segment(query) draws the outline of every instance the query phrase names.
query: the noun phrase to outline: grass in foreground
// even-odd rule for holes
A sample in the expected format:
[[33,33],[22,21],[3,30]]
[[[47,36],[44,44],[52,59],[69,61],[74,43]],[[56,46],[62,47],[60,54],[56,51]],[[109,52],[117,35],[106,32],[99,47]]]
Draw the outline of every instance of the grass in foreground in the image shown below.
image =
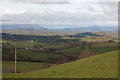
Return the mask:
[[64,64],[49,68],[50,69],[46,69],[32,72],[22,73],[16,73],[18,74],[10,73],[5,73],[3,74],[3,78],[117,78],[118,76],[118,72],[117,74],[118,68],[117,61],[118,55],[118,51],[113,51],[105,54],[101,54],[96,56],[93,56],[85,59],[77,60],[77,61]]
[[[17,62],[17,72],[21,72],[19,73],[25,72],[29,72],[43,69],[47,67],[49,67],[55,64],[46,63],[42,62]],[[3,61],[2,64],[3,62],[2,66],[3,66],[2,70],[3,68],[3,72],[10,73],[14,72],[15,66],[13,65],[15,65],[14,61]]]

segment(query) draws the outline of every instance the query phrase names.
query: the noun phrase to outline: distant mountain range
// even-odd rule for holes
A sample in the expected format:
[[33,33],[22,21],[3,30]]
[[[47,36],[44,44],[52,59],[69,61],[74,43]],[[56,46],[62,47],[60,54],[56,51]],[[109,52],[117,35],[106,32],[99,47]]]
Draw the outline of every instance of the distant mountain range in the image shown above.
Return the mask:
[[41,27],[40,25],[34,25],[26,24],[22,25],[18,24],[19,25],[2,25],[2,30],[11,30],[15,29],[13,30],[18,29],[33,29],[31,30],[35,29],[33,30],[46,29],[48,28]]
[[80,31],[87,31],[92,32],[101,31],[110,32],[114,32],[118,31],[118,28],[115,26],[91,26],[89,27],[85,27],[71,28],[64,28],[64,30],[71,30],[75,31],[73,30]]
[[79,31],[86,31],[89,32],[87,31],[92,32],[97,32],[101,31],[108,32],[118,32],[118,27],[116,26],[95,26],[83,27],[79,27],[65,28],[46,28],[42,26],[38,25],[30,24],[19,24],[17,25],[2,25],[2,29],[3,31],[6,30],[44,30],[49,31],[49,30],[54,32],[55,31],[59,30],[60,31],[74,31],[72,32]]

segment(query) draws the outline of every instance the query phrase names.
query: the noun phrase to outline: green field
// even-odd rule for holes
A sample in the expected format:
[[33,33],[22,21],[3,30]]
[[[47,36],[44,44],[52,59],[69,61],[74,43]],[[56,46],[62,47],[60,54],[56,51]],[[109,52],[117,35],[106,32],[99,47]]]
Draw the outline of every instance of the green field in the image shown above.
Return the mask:
[[[90,48],[88,45],[84,46],[84,47],[81,45],[81,46],[76,46],[76,47],[68,48],[68,49],[61,50],[61,52],[64,52],[64,53],[71,53],[72,54],[75,55],[75,53],[81,53],[83,50],[86,50],[89,49],[89,50],[91,53],[95,53],[96,54],[96,53],[99,54],[99,53],[105,53],[105,52],[109,52],[114,50],[117,50],[118,49],[118,43],[112,42],[111,43],[96,43],[96,44],[92,44]],[[83,48],[82,48],[83,47]]]
[[81,52],[82,48],[81,50],[81,46],[77,46],[77,47],[70,48],[68,49],[62,50],[62,52],[75,53]]
[[35,45],[41,44],[37,42],[33,42],[21,41],[17,41],[16,44],[17,47],[20,48],[33,47]]
[[115,50],[119,49],[118,48],[118,43],[116,42],[110,42],[108,43],[101,43],[93,44],[90,49],[91,52],[94,53],[102,53],[109,52]]
[[111,42],[107,43],[97,43],[92,45],[93,49],[95,47],[99,47],[97,48],[102,47],[118,47],[118,42]]
[[63,48],[67,46],[69,46],[69,44],[62,43],[60,44],[54,44],[45,46],[45,48],[58,48],[56,49],[60,48]]
[[52,59],[63,58],[65,57],[63,55],[53,54],[52,53],[50,54],[43,53],[39,52],[35,52],[31,50],[26,50],[18,49],[17,52],[19,54],[24,55],[31,58],[31,59],[36,60],[43,59],[49,57],[54,58]]
[[119,49],[116,47],[102,47],[100,48],[96,48],[90,49],[91,52],[96,54],[108,52]]
[[[113,42],[118,42],[118,37],[112,37],[112,35],[109,35],[110,37],[105,36],[101,37],[95,36],[97,37],[92,37],[90,36],[84,37],[81,39],[82,41],[91,42],[106,42],[110,40],[115,41]],[[105,33],[104,35],[106,35]]]
[[43,46],[46,48],[52,48],[61,49],[70,47],[72,44],[77,44],[78,45],[79,44],[80,46],[80,42],[60,42],[58,43],[53,43]]
[[83,59],[68,63],[63,64],[56,66],[46,69],[37,71],[22,73],[15,74],[13,73],[3,73],[3,78],[117,78],[118,76],[118,64],[117,66],[118,62],[118,51],[111,51],[113,52],[109,52],[105,54],[101,54],[94,56],[93,56]]
[[[46,63],[42,62],[17,62],[17,72],[21,72],[19,73],[24,72],[28,72],[35,71],[46,68],[47,67],[49,67],[55,64]],[[2,67],[3,72],[10,73],[14,72],[15,66],[13,65],[15,65],[14,61],[4,61],[3,60],[2,65],[3,69]],[[46,66],[45,67],[45,65],[46,65]]]
[[[42,43],[38,42],[34,42],[22,41],[16,41],[16,44],[17,48],[27,48],[25,47],[29,48],[27,47],[33,47],[35,45],[45,45]],[[12,41],[8,41],[4,40],[1,42],[5,43],[9,42],[10,44],[14,46],[15,43]]]

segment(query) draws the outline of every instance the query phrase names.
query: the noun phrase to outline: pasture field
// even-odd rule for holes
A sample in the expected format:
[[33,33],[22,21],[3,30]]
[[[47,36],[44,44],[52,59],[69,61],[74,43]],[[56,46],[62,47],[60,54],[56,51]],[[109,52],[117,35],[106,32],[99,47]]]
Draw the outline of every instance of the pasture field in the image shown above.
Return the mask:
[[43,47],[48,48],[54,48],[58,49],[59,48],[63,48],[67,46],[69,46],[69,44],[67,43],[59,43],[57,44],[49,44],[46,46]]
[[[17,48],[26,48],[33,47],[35,45],[46,45],[44,44],[39,42],[35,42],[25,41],[16,41],[16,44]],[[10,44],[14,46],[15,43],[12,41],[3,40],[2,42],[5,43],[9,42]]]
[[62,52],[73,53],[80,53],[82,50],[81,46],[77,46],[72,48],[61,50]]
[[99,43],[93,44],[92,47],[94,48],[95,47],[99,47],[97,48],[102,47],[118,47],[118,42],[108,42],[110,43],[105,42],[101,42]]
[[101,43],[94,43],[90,45],[92,46],[87,45],[83,46],[82,45],[70,48],[62,50],[60,50],[61,52],[75,54],[76,53],[80,53],[84,50],[90,49],[89,50],[90,52],[95,53],[102,53],[109,52],[115,50],[119,49],[118,48],[118,43],[116,42],[103,43],[99,42]]
[[18,54],[24,55],[31,58],[31,59],[36,60],[43,59],[49,57],[54,58],[52,59],[63,58],[65,57],[62,55],[54,54],[50,53],[52,54],[41,53],[43,52],[36,52],[31,50],[27,50],[19,49],[17,51]]
[[111,40],[115,41],[113,42],[118,42],[118,38],[116,37],[94,37],[89,36],[81,38],[82,41],[91,42],[105,42]]
[[[53,66],[54,64],[47,63],[43,62],[17,62],[17,72],[23,73],[24,72],[28,72],[35,71],[43,69],[47,67]],[[14,73],[15,66],[13,65],[15,65],[14,61],[3,61],[2,64],[3,72],[10,73]],[[46,65],[48,66],[45,66]]]
[[41,45],[42,43],[37,42],[33,42],[21,41],[17,41],[16,44],[17,48],[27,48],[25,47],[29,48],[27,47],[33,47],[35,45]]
[[3,73],[3,78],[117,78],[118,76],[118,51],[111,51],[113,52],[104,53],[106,54],[101,54],[94,56],[93,56],[83,59],[68,63],[63,64],[56,66],[46,69],[37,71],[22,73],[16,73],[18,74],[10,73]]
[[103,47],[99,48],[94,48],[89,50],[93,53],[97,53],[96,54],[108,52],[113,51],[119,49],[116,47]]
[[74,46],[81,45],[81,43],[79,42],[59,42],[57,43],[51,43],[44,46],[46,48],[51,48],[60,49],[64,49],[72,46],[72,48],[74,44]]

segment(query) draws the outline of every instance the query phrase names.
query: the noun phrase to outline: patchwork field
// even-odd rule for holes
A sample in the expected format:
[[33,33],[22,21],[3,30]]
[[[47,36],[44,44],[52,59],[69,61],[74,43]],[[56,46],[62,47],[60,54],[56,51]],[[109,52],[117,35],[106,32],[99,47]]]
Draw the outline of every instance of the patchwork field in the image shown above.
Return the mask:
[[[101,35],[88,32],[83,32],[85,33],[81,33],[72,35],[55,35],[51,36],[47,35],[45,36],[43,35],[39,36],[27,35],[14,35],[3,33],[4,39],[2,43],[2,47],[3,73],[3,78],[113,78],[117,77],[117,72],[118,68],[117,63],[118,52],[117,54],[118,46],[118,42],[115,41],[118,39],[111,37],[107,38],[108,36]],[[15,49],[16,50],[17,56],[17,72],[18,73],[14,74],[14,71]],[[15,47],[15,43],[16,41],[16,45]]]

